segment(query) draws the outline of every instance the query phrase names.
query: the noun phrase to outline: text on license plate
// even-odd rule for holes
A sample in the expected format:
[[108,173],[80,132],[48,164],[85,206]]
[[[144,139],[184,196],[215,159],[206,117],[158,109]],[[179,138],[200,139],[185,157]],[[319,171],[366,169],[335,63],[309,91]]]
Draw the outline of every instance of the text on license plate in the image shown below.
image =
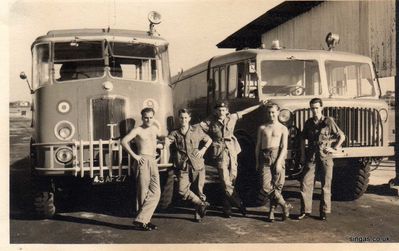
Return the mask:
[[104,176],[106,177],[95,176],[92,181],[94,185],[95,184],[110,183],[115,183],[124,182],[126,179],[126,175],[120,175],[115,176]]

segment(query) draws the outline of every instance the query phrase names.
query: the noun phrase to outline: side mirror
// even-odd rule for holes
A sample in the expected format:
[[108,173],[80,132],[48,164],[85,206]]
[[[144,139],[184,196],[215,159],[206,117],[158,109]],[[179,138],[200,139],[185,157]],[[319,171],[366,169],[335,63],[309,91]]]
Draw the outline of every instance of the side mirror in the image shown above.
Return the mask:
[[27,79],[27,77],[25,73],[25,72],[22,71],[20,74],[20,78],[23,80]]
[[22,71],[20,74],[20,78],[23,80],[27,80],[26,81],[30,90],[30,93],[33,94],[34,92],[34,91],[31,86],[29,82],[25,73],[25,72]]

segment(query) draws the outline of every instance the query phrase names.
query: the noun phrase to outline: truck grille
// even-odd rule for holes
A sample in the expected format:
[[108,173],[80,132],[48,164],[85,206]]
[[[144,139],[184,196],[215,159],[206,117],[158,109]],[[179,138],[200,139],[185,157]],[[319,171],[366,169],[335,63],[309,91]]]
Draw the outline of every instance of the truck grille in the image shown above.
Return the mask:
[[125,105],[126,103],[124,99],[119,98],[105,97],[94,99],[92,101],[92,114],[93,136],[93,140],[107,139],[111,138],[110,128],[109,124],[117,124],[113,128],[113,138],[118,138],[121,136],[121,132],[120,127],[124,123],[126,118],[125,109]]
[[[378,146],[383,146],[383,128],[381,119],[378,110],[369,108],[359,108],[337,107],[325,107],[323,111],[323,115],[332,117],[343,132],[345,133],[346,137],[343,147]],[[302,131],[306,120],[311,117],[311,112],[309,108],[305,109],[299,109],[294,112],[293,117],[294,125]]]

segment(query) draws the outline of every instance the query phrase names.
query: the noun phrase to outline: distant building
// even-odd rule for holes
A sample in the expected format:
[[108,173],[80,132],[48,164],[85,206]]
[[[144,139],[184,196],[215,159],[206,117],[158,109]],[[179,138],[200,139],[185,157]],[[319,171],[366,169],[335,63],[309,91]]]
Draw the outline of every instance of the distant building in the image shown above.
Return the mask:
[[13,102],[10,102],[9,105],[9,113],[10,117],[14,117],[12,118],[18,117],[25,118],[23,117],[30,118],[31,116],[31,105],[29,101],[17,101]]
[[326,48],[325,39],[328,32],[339,34],[341,40],[335,50],[346,51],[371,57],[375,64],[379,77],[391,77],[396,76],[396,26],[395,8],[396,2],[392,0],[383,1],[285,1],[267,12],[217,44],[217,48],[234,48],[238,50],[245,48],[258,48],[264,45],[269,48],[273,40],[279,40],[281,46],[286,48],[303,49],[317,49]]

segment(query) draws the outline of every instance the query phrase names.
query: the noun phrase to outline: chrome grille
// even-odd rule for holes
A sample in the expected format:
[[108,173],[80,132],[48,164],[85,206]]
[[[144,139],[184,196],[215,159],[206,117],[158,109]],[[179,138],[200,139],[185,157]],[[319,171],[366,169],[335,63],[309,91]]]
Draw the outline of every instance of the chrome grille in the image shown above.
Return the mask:
[[120,127],[125,121],[126,117],[125,112],[125,105],[126,103],[124,99],[119,98],[101,97],[103,98],[92,99],[92,124],[93,136],[92,140],[109,139],[111,138],[111,133],[109,124],[116,124],[113,128],[113,138],[119,138],[121,135]]
[[[381,119],[378,110],[370,108],[360,108],[338,107],[325,107],[323,111],[324,115],[332,117],[343,132],[345,133],[346,137],[343,147],[377,146],[383,146],[383,128]],[[309,108],[305,109],[301,109],[294,111],[293,117],[294,125],[302,131],[306,120],[311,117],[311,112]]]

